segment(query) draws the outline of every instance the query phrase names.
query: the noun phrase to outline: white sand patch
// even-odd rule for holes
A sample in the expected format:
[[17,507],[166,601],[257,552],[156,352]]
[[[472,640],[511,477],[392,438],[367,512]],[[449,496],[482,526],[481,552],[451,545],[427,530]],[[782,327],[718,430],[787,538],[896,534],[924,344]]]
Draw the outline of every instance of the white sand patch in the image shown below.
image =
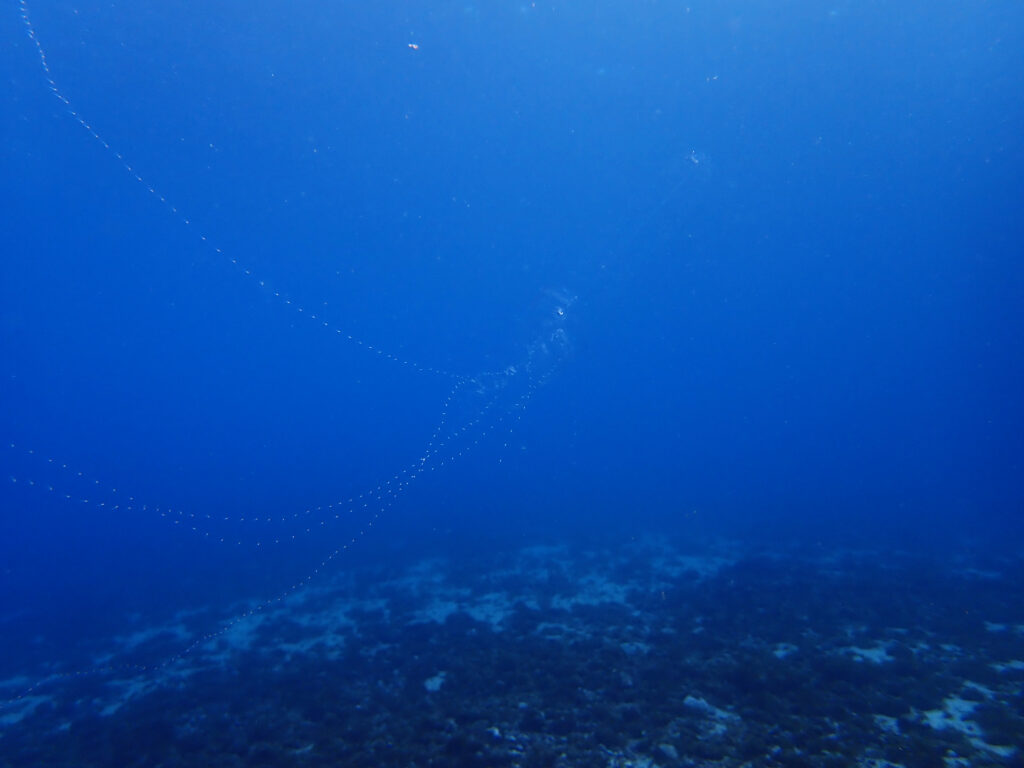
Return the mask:
[[990,666],[1000,672],[1013,671],[1024,671],[1024,661],[1015,659],[1005,662],[993,662]]
[[966,735],[971,744],[977,748],[1004,757],[1012,756],[1016,750],[1014,746],[994,745],[986,742],[981,728],[971,717],[979,703],[953,695],[943,700],[943,708],[921,712],[919,717],[928,725],[936,730],[954,730]]
[[948,754],[943,757],[943,764],[948,768],[973,768],[973,764],[971,758]]
[[503,621],[514,612],[514,604],[509,595],[503,592],[491,592],[471,599],[469,590],[447,589],[435,596],[430,603],[414,612],[409,624],[434,623],[442,624],[451,616],[458,613],[465,613],[478,622],[489,624],[493,630],[500,631]]
[[648,654],[652,648],[649,644],[641,642],[624,642],[619,645],[625,653],[629,656],[644,655]]
[[800,649],[795,645],[788,643],[777,643],[772,652],[775,657],[779,659],[783,659],[797,652]]
[[950,696],[943,701],[943,708],[925,711],[921,713],[924,722],[935,730],[945,730],[949,729],[959,731],[970,736],[981,736],[980,727],[969,719],[978,703],[954,696]]
[[878,728],[885,732],[897,735],[901,733],[898,719],[893,717],[876,714],[873,718]]
[[364,600],[342,600],[321,606],[315,610],[307,610],[303,612],[287,611],[283,613],[282,617],[298,625],[332,630],[336,632],[346,630],[354,632],[358,630],[358,621],[351,615],[358,610],[367,613],[381,613],[387,619],[390,615],[389,603],[384,599],[376,598]]
[[669,743],[658,744],[658,750],[668,759],[674,763],[679,761],[679,753],[675,746]]
[[444,624],[449,617],[461,611],[461,607],[460,603],[453,600],[438,599],[434,599],[431,603],[415,611],[409,624],[433,623]]
[[691,695],[687,695],[683,702],[684,706],[701,712],[708,716],[721,720],[730,721],[739,721],[739,716],[711,704],[702,698]]
[[438,558],[431,558],[418,562],[406,571],[406,575],[394,580],[390,580],[385,584],[399,589],[415,596],[420,596],[426,593],[440,592],[447,579],[446,560]]
[[112,715],[118,711],[121,707],[132,699],[143,695],[159,687],[162,681],[156,679],[145,679],[141,677],[130,679],[114,680],[108,685],[117,691],[115,698],[99,709],[99,714],[104,717]]
[[519,550],[509,566],[492,570],[486,576],[487,583],[506,584],[510,581],[520,585],[519,589],[534,589],[538,585],[545,584],[555,577],[562,577],[570,573],[576,563],[568,556],[569,548],[564,546],[534,546]]
[[155,639],[166,635],[170,635],[178,640],[186,643],[191,640],[192,636],[183,623],[174,623],[176,624],[159,625],[139,630],[130,634],[115,637],[115,641],[126,651],[131,651]]
[[334,660],[339,658],[347,645],[358,633],[358,623],[350,614],[356,610],[364,610],[371,613],[380,611],[386,616],[390,614],[387,601],[379,599],[357,601],[339,600],[333,603],[323,602],[314,609],[299,612],[284,610],[275,619],[284,620],[309,630],[307,635],[298,640],[278,643],[271,648],[283,650],[288,657],[305,654],[318,648],[324,649],[327,658]]
[[735,564],[740,558],[739,554],[721,554],[730,547],[720,544],[714,547],[718,554],[682,554],[677,547],[663,537],[652,535],[644,535],[637,544],[634,549],[646,554],[653,573],[669,582],[675,581],[687,574],[696,574],[699,580],[703,580],[715,576],[724,568]]
[[659,768],[659,765],[652,758],[645,756],[631,756],[621,752],[608,752],[608,761],[607,768]]
[[0,726],[4,727],[14,725],[31,715],[40,706],[54,700],[51,696],[43,695],[28,695],[0,704]]
[[505,618],[513,613],[513,604],[507,593],[492,592],[482,596],[465,608],[466,612],[476,620],[485,623],[490,624],[493,630],[498,631]]
[[4,689],[25,690],[33,685],[33,681],[28,677],[24,675],[18,675],[16,676],[0,680],[0,690]]
[[441,671],[424,681],[424,688],[429,692],[436,692],[440,690],[444,683],[447,674],[445,671]]
[[841,649],[844,652],[852,656],[855,661],[877,664],[881,664],[893,661],[893,657],[888,652],[890,642],[881,642],[872,647],[864,647],[852,646]]
[[226,658],[228,650],[238,650],[247,651],[251,649],[256,641],[257,630],[269,619],[268,614],[260,612],[241,616],[237,618],[222,631],[211,638],[204,646],[214,648],[220,645],[225,646],[225,651],[221,658]]
[[696,573],[700,580],[705,580],[718,574],[723,568],[733,565],[736,561],[735,559],[717,556],[672,555],[655,559],[652,564],[656,573],[665,575],[674,580],[689,573]]
[[533,633],[534,634],[547,639],[558,640],[563,640],[575,637],[585,637],[588,633],[576,627],[571,626],[567,624],[556,622],[539,622]]
[[684,706],[705,716],[708,720],[704,727],[705,732],[712,736],[720,736],[725,733],[729,725],[740,721],[739,716],[711,704],[702,698],[691,695],[687,695],[683,702]]
[[965,689],[969,689],[977,691],[983,694],[986,698],[993,699],[995,698],[995,691],[985,685],[971,681],[966,681],[963,686]]
[[599,574],[588,574],[579,581],[579,588],[575,594],[567,596],[557,596],[553,599],[551,604],[553,608],[571,611],[573,607],[579,605],[594,606],[604,604],[628,604],[628,595],[631,588],[626,585],[616,583]]
[[330,630],[311,635],[295,642],[282,642],[277,644],[276,648],[285,652],[287,659],[297,655],[304,655],[318,647],[326,648],[324,656],[331,660],[337,660],[343,651],[348,640],[345,636]]

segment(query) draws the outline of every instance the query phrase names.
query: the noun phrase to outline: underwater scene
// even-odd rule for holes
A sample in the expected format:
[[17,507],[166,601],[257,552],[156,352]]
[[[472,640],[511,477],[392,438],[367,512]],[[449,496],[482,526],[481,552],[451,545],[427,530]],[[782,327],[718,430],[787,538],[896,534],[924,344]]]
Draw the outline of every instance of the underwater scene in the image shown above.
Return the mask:
[[632,0],[414,3],[5,0],[0,15],[4,100],[0,162],[0,768],[286,767],[731,768],[1024,768],[1024,218],[1024,7],[1009,0],[880,3]]

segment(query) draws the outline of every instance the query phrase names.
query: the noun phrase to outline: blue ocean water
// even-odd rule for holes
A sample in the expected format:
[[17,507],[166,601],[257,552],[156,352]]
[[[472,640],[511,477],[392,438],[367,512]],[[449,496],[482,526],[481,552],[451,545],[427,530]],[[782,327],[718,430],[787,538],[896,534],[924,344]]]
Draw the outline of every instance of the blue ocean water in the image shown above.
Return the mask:
[[[386,669],[492,631],[491,659],[530,615],[537,652],[594,653],[579,637],[614,636],[626,659],[651,659],[656,612],[622,596],[643,583],[673,616],[723,622],[721,638],[758,633],[752,606],[783,604],[784,584],[816,585],[848,612],[813,624],[819,638],[871,620],[940,643],[946,626],[872,601],[909,582],[906,603],[978,611],[957,641],[980,667],[1010,670],[995,682],[968,677],[881,715],[971,742],[987,760],[1002,761],[1022,720],[1020,574],[1024,401],[1022,224],[1024,13],[1016,3],[289,3],[86,4],[13,0],[0,15],[5,101],[0,177],[4,230],[0,277],[0,438],[5,476],[0,491],[1,765],[118,764],[117,752],[74,735],[134,727],[145,708],[218,669],[252,684],[271,675],[248,666],[262,652],[297,675],[339,663],[354,688],[382,674],[354,662],[368,647],[411,649]],[[510,714],[480,719],[476,746],[403,740],[394,764],[698,764],[713,757],[779,759],[774,744],[736,735],[733,723],[756,719],[714,686],[681,694],[678,711],[719,723],[734,749],[689,756],[679,729],[643,745],[617,726],[585,756],[536,757],[540,736],[576,743],[563,716],[517,721],[519,757],[486,755],[488,727],[508,734]],[[357,643],[344,651],[304,635],[326,594],[347,596]],[[969,683],[985,687],[993,713],[977,727],[1008,739],[928,726],[927,711],[954,712]],[[487,684],[455,688],[452,661],[405,672],[418,696],[458,690],[464,705]],[[900,662],[895,633],[842,645],[848,664]],[[246,755],[245,764],[287,764],[334,752],[302,743]],[[350,734],[344,764],[387,764]],[[956,747],[922,742],[902,750],[907,766]],[[783,660],[800,643],[775,628],[765,658]],[[687,654],[675,646],[646,671],[621,672],[636,682]],[[38,757],[51,733],[71,734],[60,759]],[[518,706],[551,670],[521,677]],[[161,746],[138,764],[175,764]],[[179,764],[201,764],[231,750],[210,749]],[[372,695],[338,706],[363,712]],[[446,639],[417,635],[435,623]],[[482,680],[501,674],[480,661]]]

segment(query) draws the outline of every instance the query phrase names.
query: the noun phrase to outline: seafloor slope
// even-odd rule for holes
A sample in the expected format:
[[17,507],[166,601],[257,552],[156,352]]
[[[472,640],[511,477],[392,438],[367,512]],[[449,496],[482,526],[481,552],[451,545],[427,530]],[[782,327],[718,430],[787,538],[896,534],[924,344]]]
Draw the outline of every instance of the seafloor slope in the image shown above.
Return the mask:
[[[1021,766],[1024,729],[1024,560],[1003,558],[945,560],[905,554],[818,550],[781,552],[722,543],[679,546],[645,538],[613,550],[542,546],[487,557],[420,560],[400,574],[365,568],[346,571],[246,620],[156,673],[54,680],[0,711],[0,766],[401,766],[907,766]],[[156,627],[136,617],[133,631],[107,643],[112,660],[168,656],[210,628],[211,617],[198,610]],[[9,679],[8,693],[25,684]]]

